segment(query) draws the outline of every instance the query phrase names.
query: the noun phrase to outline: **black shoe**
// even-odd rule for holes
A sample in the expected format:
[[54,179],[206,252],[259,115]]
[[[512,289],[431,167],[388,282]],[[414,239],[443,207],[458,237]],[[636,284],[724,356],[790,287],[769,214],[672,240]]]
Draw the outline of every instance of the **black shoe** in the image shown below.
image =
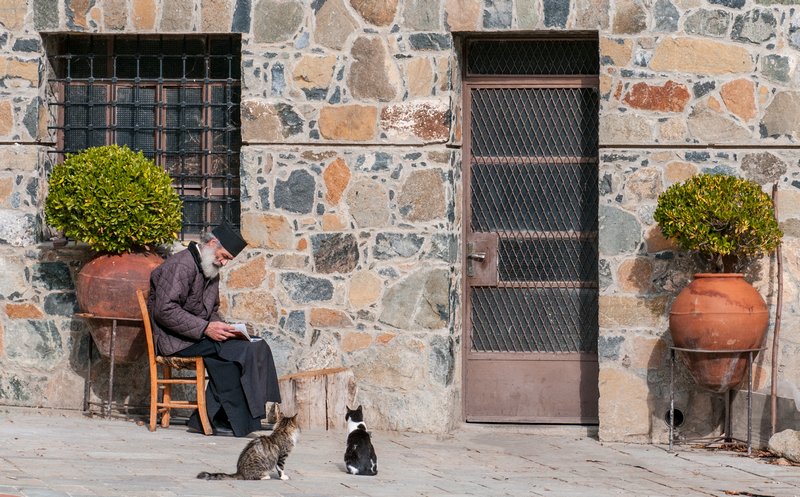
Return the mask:
[[218,425],[220,426],[212,426],[213,435],[218,436],[234,436],[234,432],[230,426]]

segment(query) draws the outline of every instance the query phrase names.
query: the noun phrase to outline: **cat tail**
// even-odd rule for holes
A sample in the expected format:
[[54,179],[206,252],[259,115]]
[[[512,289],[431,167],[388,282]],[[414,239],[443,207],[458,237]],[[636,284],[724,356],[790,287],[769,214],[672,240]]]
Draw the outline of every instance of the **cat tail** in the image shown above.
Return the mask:
[[221,473],[210,473],[205,471],[198,474],[197,477],[199,479],[212,480],[216,480],[235,479],[239,480],[243,479],[238,472],[233,474]]

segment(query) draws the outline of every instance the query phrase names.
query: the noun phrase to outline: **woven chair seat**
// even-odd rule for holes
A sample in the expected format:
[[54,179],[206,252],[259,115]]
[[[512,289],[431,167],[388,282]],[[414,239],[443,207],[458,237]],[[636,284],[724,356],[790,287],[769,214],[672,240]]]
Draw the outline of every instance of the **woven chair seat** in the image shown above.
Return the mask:
[[165,365],[175,369],[195,369],[195,357],[186,358],[188,357],[164,356],[156,356],[155,359],[157,363]]

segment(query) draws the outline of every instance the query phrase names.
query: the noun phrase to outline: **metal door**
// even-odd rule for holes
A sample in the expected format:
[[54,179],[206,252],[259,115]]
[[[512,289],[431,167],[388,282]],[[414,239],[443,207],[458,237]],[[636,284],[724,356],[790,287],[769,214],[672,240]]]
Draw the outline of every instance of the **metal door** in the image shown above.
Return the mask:
[[[559,61],[558,53],[576,40],[548,40],[540,41],[502,41],[499,46],[468,44],[467,67],[474,70],[474,51],[482,51],[487,67],[503,67],[503,52],[509,63],[535,74],[517,75],[465,74],[465,271],[466,318],[464,404],[466,421],[490,422],[597,423],[598,387],[597,336],[598,324],[598,253],[597,249],[598,159],[598,77],[584,75],[597,51],[580,54],[589,65],[575,68],[580,61]],[[550,55],[551,61],[530,61],[537,56]],[[521,48],[535,54],[517,54]]]

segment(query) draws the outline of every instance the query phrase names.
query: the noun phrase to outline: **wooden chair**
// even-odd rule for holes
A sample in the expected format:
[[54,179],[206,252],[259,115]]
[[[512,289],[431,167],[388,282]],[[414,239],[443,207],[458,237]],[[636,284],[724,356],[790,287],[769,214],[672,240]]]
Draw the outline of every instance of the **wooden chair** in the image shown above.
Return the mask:
[[[149,431],[156,431],[157,413],[162,413],[161,426],[167,428],[170,422],[170,410],[177,408],[184,409],[197,408],[199,413],[204,435],[212,435],[212,427],[207,415],[205,397],[205,369],[202,357],[184,357],[162,356],[156,355],[151,323],[144,293],[137,289],[137,296],[143,320],[147,344],[150,376],[150,414]],[[196,395],[194,403],[187,400],[173,400],[171,386],[176,384],[191,384],[196,386]],[[172,369],[195,369],[195,376],[172,378]],[[158,402],[158,390],[162,389],[162,401]],[[161,378],[159,378],[159,365],[161,369]]]

